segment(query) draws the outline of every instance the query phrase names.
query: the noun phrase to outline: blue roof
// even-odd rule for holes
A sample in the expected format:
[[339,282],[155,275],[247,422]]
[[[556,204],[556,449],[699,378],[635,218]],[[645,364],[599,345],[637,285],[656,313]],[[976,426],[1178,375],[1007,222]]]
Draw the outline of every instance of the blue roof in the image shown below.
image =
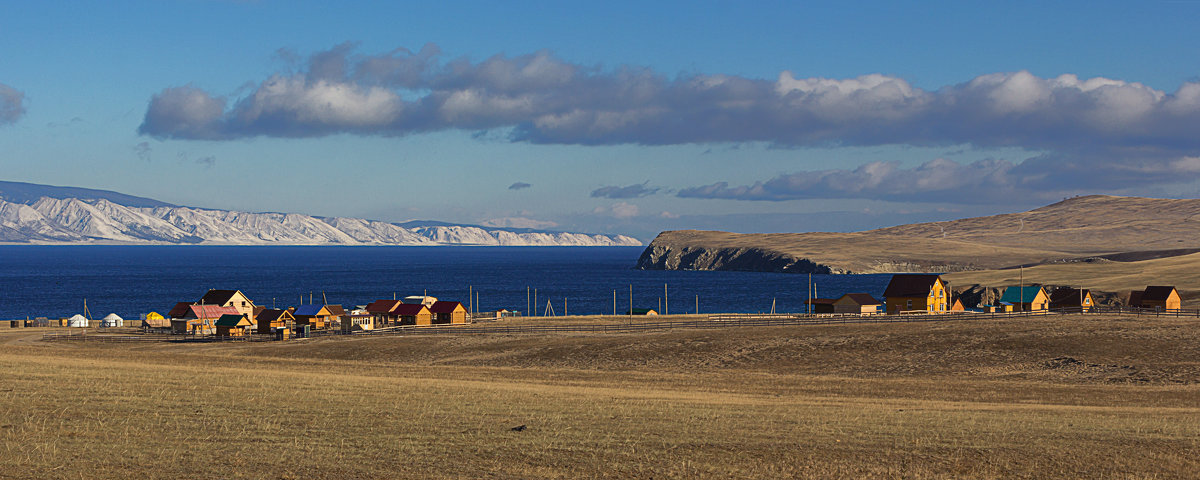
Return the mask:
[[293,315],[314,316],[318,314],[320,310],[325,306],[321,305],[302,305],[296,309]]
[[1020,303],[1023,301],[1026,303],[1032,302],[1036,297],[1039,291],[1043,287],[1039,286],[1025,286],[1023,287],[1008,287],[1005,291],[1001,298],[1001,302]]

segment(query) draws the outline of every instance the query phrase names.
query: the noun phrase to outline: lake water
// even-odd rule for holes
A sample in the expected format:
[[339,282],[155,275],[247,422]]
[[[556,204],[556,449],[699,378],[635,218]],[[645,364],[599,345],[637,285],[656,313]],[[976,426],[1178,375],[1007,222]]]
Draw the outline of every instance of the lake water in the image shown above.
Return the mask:
[[[299,247],[259,246],[0,246],[0,319],[46,316],[54,319],[80,313],[85,298],[94,318],[113,313],[132,320],[149,311],[166,312],[178,301],[196,301],[210,288],[243,290],[257,305],[284,307],[308,302],[309,294],[320,304],[322,291],[330,304],[363,305],[375,300],[424,294],[467,303],[469,286],[479,292],[479,311],[505,309],[529,312],[535,288],[539,315],[550,300],[554,314],[612,314],[614,289],[619,313],[628,309],[631,285],[634,308],[659,308],[666,283],[670,313],[695,313],[698,299],[700,313],[770,311],[773,299],[778,312],[802,312],[806,295],[808,275],[748,272],[646,271],[633,269],[643,247]],[[820,296],[828,298],[851,292],[865,292],[880,298],[891,275],[813,275]]]

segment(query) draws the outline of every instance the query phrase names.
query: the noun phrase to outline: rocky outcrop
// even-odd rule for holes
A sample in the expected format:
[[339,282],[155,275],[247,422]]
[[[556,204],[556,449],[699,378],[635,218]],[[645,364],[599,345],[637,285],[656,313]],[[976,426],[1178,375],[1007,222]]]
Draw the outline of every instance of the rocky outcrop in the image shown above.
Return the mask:
[[643,252],[638,261],[636,268],[643,270],[705,270],[750,271],[790,273],[849,273],[833,270],[828,266],[818,264],[808,260],[757,248],[718,248],[690,247],[674,248],[659,242],[652,242]]

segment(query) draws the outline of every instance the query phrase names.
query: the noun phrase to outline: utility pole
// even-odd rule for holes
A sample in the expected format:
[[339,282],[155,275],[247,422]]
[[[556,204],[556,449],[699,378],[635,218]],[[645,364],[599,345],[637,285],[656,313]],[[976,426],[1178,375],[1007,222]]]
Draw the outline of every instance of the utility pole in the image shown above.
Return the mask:
[[812,273],[810,272],[808,276],[809,285],[808,286],[808,292],[807,313],[811,315],[812,311]]
[[569,316],[568,313],[568,308],[567,297],[564,297],[564,315],[562,316]]
[[633,309],[632,294],[632,286],[630,283],[629,288],[629,310],[628,312],[629,320],[632,320]]
[[473,286],[469,285],[468,300],[468,310],[472,315],[474,312],[474,301]]
[[527,307],[525,313],[526,316],[530,315],[530,304],[531,306],[530,299],[530,288],[531,287],[527,286]]
[[534,313],[533,311],[534,316],[537,316],[537,289],[534,289],[533,292],[534,297],[533,295],[534,303],[533,305],[534,309]]
[[667,283],[664,283],[664,305],[663,314],[668,316],[669,312],[669,299],[667,287]]
[[698,305],[698,295],[696,295],[695,300],[695,306],[696,310],[695,312],[698,316],[699,312]]
[[613,291],[613,315],[616,316],[617,314],[617,292],[615,288]]

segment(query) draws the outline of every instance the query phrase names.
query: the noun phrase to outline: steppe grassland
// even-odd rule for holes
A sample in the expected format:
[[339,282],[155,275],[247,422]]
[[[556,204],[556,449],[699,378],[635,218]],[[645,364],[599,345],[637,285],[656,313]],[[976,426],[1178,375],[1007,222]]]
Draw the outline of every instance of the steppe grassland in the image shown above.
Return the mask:
[[[341,339],[269,344],[143,346],[15,342],[0,351],[0,476],[8,478],[219,477],[325,478],[422,476],[456,478],[697,477],[1136,477],[1191,478],[1200,468],[1200,387],[1198,321],[1085,318],[1032,321],[767,328],[626,335],[566,335]],[[1077,358],[1079,364],[1046,362],[1062,356]]]

